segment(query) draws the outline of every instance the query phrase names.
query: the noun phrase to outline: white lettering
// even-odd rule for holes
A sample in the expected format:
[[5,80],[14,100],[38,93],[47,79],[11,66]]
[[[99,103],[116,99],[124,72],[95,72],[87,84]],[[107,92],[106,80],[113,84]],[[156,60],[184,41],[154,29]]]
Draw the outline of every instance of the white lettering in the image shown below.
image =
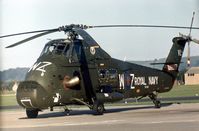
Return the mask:
[[32,69],[32,71],[36,70],[37,71],[41,71],[41,76],[44,76],[44,73],[47,71],[43,68],[48,67],[46,66],[53,64],[50,62],[45,61],[43,62],[35,63],[30,69],[28,72],[30,72]]
[[133,83],[135,75],[134,74],[130,74],[131,78],[131,89],[135,89],[135,86],[134,88]]
[[40,61],[39,63],[35,63],[29,70],[28,72],[32,71],[30,70],[35,70],[41,63]]
[[[144,77],[146,76],[136,77],[135,74],[129,74],[130,78],[130,84],[130,89],[135,89],[135,86],[144,86],[144,88],[149,88],[150,85],[158,85],[158,83],[159,77],[157,76],[152,76]],[[129,77],[125,79],[124,74],[119,74],[119,85],[120,89],[124,89],[125,87],[125,81],[128,81],[129,81],[128,78],[129,80]]]
[[149,85],[157,85],[158,83],[158,76],[150,76],[148,77]]
[[134,85],[146,85],[145,78],[146,77],[134,77]]
[[124,74],[119,74],[119,81],[120,89],[123,87],[124,90]]

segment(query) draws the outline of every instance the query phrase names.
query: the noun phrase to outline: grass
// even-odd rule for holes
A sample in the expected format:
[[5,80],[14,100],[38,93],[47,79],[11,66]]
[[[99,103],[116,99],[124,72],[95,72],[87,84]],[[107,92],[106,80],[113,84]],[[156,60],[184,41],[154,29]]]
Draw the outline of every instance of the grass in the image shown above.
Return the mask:
[[159,97],[165,98],[166,97],[184,97],[191,96],[195,96],[199,95],[199,85],[187,85],[189,86],[185,85],[180,85],[182,86],[174,86],[172,90],[168,92],[159,94]]
[[12,106],[17,105],[16,97],[15,94],[3,94],[5,95],[1,95],[0,98],[0,106]]
[[[196,96],[198,94],[199,96],[199,85],[195,85],[187,86],[184,85],[180,86],[175,86],[170,92],[158,94],[160,95],[158,97],[162,98],[173,97],[179,97]],[[1,91],[0,96],[0,106],[13,106],[18,105],[16,100],[16,96],[15,96],[14,92],[4,92],[2,93]],[[198,100],[183,100],[179,102],[188,103],[194,103],[199,102]],[[130,104],[150,104],[153,102],[141,102],[137,103],[133,102],[135,103],[127,103]],[[118,104],[116,103],[115,103],[116,105]]]
[[15,92],[13,91],[9,91],[5,90],[7,91],[0,91],[0,97],[2,95],[15,94]]

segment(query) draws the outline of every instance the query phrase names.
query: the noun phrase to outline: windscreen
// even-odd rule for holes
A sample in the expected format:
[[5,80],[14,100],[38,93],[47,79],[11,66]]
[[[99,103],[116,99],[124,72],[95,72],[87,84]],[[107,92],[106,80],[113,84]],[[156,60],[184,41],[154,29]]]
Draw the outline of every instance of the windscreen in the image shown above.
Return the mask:
[[42,55],[54,54],[59,55],[63,54],[67,56],[69,56],[70,43],[67,42],[67,44],[65,41],[61,40],[53,40],[46,44],[41,54]]

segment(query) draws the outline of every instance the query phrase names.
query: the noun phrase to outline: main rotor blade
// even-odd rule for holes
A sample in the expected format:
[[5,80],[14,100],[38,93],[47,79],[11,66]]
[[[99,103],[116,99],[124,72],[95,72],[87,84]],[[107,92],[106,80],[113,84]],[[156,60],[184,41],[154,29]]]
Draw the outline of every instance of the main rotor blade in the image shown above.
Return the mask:
[[13,34],[8,35],[0,36],[0,38],[8,37],[20,35],[29,34],[42,32],[51,31],[58,30],[56,29],[48,29],[46,30],[39,30],[35,31],[25,32]]
[[84,30],[80,28],[73,28],[72,30],[74,31],[84,39],[86,43],[90,45],[91,46],[99,46],[97,42]]
[[16,46],[17,46],[24,43],[34,39],[48,34],[53,33],[57,31],[59,31],[59,29],[56,29],[48,31],[35,35],[25,39],[13,44],[6,47],[6,48],[10,48]]
[[[151,28],[164,28],[179,29],[190,29],[190,27],[182,26],[171,26],[167,25],[169,26],[155,25],[100,25],[96,26],[88,26],[88,28],[104,28],[111,27],[109,28],[116,27],[136,27]],[[192,29],[199,29],[199,27],[192,27]]]

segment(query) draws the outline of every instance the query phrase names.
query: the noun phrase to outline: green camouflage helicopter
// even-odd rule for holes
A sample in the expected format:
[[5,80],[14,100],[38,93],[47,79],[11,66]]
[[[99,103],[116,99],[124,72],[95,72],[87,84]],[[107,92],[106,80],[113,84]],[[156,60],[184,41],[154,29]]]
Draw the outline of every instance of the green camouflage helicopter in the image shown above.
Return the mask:
[[[141,27],[164,28],[177,28],[190,29],[190,27],[170,26],[142,25],[111,25],[95,26],[77,25],[71,24],[54,29],[34,31],[8,35],[0,36],[0,38],[33,33],[38,33],[38,34],[18,42],[5,48],[10,48],[21,44],[42,36],[52,33],[62,31],[68,34],[68,39],[57,39],[49,41],[45,46],[40,56],[28,72],[24,81],[19,84],[16,94],[17,101],[19,105],[26,109],[27,118],[35,118],[38,116],[38,112],[48,108],[52,111],[54,106],[66,106],[72,104],[80,104],[87,105],[90,109],[95,111],[95,114],[102,115],[104,111],[104,102],[113,102],[122,100],[128,98],[138,98],[149,97],[154,103],[156,108],[160,108],[161,104],[157,97],[157,93],[167,92],[171,90],[177,75],[185,45],[188,42],[193,41],[199,44],[199,41],[188,36],[183,35],[173,38],[173,45],[167,58],[165,63],[158,63],[164,65],[162,70],[159,70],[123,61],[113,58],[100,47],[100,45],[84,30],[91,28],[122,27]],[[191,27],[191,29],[199,29],[198,27]]]

